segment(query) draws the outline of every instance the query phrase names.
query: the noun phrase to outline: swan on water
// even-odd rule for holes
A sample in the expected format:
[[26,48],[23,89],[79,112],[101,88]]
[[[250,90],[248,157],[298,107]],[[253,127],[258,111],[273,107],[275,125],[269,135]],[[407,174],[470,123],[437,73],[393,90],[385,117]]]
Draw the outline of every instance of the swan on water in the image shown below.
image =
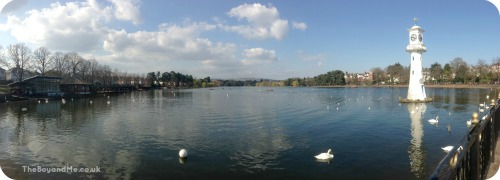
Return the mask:
[[27,111],[27,108],[23,108],[20,110],[24,111]]
[[188,154],[187,150],[183,149],[182,148],[179,152],[179,157],[182,158],[187,158]]
[[469,121],[466,121],[467,126],[470,126],[472,124],[471,121],[472,120],[467,120]]
[[110,101],[107,101],[107,104],[110,104]]
[[438,121],[439,117],[437,115],[435,119],[432,119],[428,120],[429,123],[434,124],[438,123]]
[[449,153],[453,148],[453,146],[445,146],[447,147],[442,147],[443,150],[447,153]]
[[335,156],[331,153],[331,149],[327,149],[329,150],[325,153],[322,153],[318,155],[315,156],[315,158],[321,160],[331,159]]

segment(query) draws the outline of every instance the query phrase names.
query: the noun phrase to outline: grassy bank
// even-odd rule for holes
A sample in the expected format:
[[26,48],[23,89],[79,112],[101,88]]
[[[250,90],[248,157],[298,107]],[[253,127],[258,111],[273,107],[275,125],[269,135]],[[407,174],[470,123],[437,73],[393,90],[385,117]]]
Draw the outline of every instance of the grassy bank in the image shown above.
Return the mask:
[[0,94],[6,94],[10,93],[10,90],[8,86],[6,85],[0,85]]

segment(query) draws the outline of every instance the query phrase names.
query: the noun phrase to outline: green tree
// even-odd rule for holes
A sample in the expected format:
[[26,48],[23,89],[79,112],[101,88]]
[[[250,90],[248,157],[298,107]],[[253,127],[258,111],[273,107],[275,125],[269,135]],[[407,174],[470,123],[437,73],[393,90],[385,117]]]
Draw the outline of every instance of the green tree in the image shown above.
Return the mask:
[[399,82],[398,83],[402,81],[403,71],[404,73],[404,67],[398,62],[393,65],[389,65],[386,69],[386,71],[388,75],[390,78],[390,82],[396,84],[396,78]]
[[461,57],[457,57],[450,62],[451,69],[452,71],[455,75],[454,81],[457,82],[461,82],[466,83],[468,77],[468,73],[469,69],[468,65]]
[[435,82],[441,82],[443,73],[443,68],[442,70],[441,64],[440,64],[436,62],[435,63],[431,65],[430,70],[430,74],[431,78],[433,78]]
[[443,78],[447,81],[448,81],[452,79],[452,72],[451,67],[449,63],[446,63],[443,69]]

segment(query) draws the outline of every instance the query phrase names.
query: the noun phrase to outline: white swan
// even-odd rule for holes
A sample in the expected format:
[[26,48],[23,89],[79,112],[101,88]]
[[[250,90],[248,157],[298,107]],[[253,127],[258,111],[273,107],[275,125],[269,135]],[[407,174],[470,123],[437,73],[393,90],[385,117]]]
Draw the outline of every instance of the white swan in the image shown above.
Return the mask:
[[324,160],[329,159],[331,159],[335,156],[331,153],[331,149],[327,149],[329,150],[325,153],[322,153],[318,155],[315,156],[316,159]]
[[472,120],[467,120],[469,121],[466,121],[467,126],[470,126],[472,124],[471,121]]
[[24,111],[27,111],[27,108],[23,108],[20,110]]
[[179,157],[181,158],[185,158],[189,155],[188,154],[187,150],[183,149],[182,148],[179,152]]
[[436,115],[436,119],[432,119],[428,120],[429,123],[434,124],[438,123],[438,121],[439,117],[437,116]]
[[442,147],[443,150],[447,153],[449,153],[453,148],[453,146],[445,146],[447,147]]

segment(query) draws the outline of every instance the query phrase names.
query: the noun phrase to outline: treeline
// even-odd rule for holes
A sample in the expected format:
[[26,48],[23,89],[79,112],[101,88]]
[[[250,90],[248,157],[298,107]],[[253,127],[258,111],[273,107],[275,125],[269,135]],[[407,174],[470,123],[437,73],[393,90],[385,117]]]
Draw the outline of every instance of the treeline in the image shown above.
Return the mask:
[[10,44],[6,49],[6,53],[0,52],[0,64],[8,68],[12,74],[13,81],[21,81],[35,75],[63,77],[62,78],[74,77],[89,83],[104,85],[121,84],[128,85],[151,86],[158,86],[162,85],[181,86],[186,86],[191,87],[195,84],[192,76],[172,71],[159,74],[160,72],[156,74],[153,72],[146,74],[129,73],[120,71],[116,68],[112,70],[108,65],[99,64],[96,59],[86,59],[75,52],[52,52],[45,47],[41,47],[33,51],[23,43]]
[[[476,64],[468,64],[462,57],[458,57],[443,65],[436,62],[429,67],[423,67],[424,84],[438,84],[442,83],[447,84],[453,83],[474,84],[500,84],[500,57],[492,58],[490,65],[484,59],[479,59]],[[369,73],[353,73],[343,72],[339,70],[331,71],[327,73],[316,76],[312,78],[308,77],[300,78],[289,78],[283,81],[284,86],[320,86],[343,85],[356,85],[399,84],[408,84],[410,76],[410,66],[403,66],[399,62],[383,68],[378,67],[372,68]]]
[[[500,56],[491,60],[491,64],[488,64],[484,59],[480,59],[474,64],[468,64],[462,57],[458,57],[443,65],[436,62],[427,68],[423,68],[423,75],[426,84],[452,83],[475,84],[498,84],[500,81]],[[401,64],[397,63],[382,69],[377,67],[372,69],[373,77],[373,84],[381,84],[385,83],[396,84],[407,84],[410,76],[410,67],[403,67]]]
[[339,70],[334,70],[336,71],[331,71],[324,74],[321,74],[312,78],[289,78],[284,81],[284,85],[287,86],[292,86],[296,87],[301,86],[324,86],[341,85],[345,85],[346,83],[345,75],[343,71]]

